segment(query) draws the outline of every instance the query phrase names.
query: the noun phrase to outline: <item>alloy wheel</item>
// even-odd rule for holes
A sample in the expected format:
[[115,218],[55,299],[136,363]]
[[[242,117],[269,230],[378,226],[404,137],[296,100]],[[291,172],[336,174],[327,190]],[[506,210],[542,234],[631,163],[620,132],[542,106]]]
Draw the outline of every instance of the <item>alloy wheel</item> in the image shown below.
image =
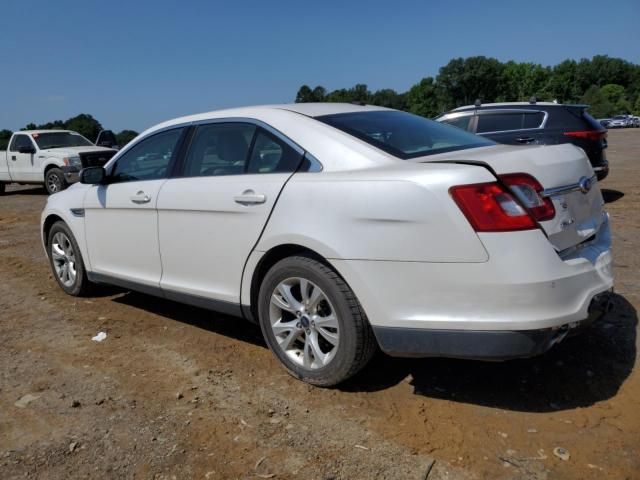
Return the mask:
[[55,193],[59,192],[62,188],[62,183],[59,177],[59,176],[54,173],[50,173],[47,177],[47,188],[50,193]]
[[326,294],[314,283],[304,278],[292,277],[284,280],[277,285],[271,296],[269,314],[270,325],[278,345],[287,356],[296,364],[306,369],[314,370],[327,366],[333,359],[338,349],[340,337],[340,329],[337,314]]
[[77,274],[75,253],[70,239],[62,232],[58,232],[54,236],[51,243],[51,252],[54,269],[59,280],[65,287],[72,287],[75,283]]

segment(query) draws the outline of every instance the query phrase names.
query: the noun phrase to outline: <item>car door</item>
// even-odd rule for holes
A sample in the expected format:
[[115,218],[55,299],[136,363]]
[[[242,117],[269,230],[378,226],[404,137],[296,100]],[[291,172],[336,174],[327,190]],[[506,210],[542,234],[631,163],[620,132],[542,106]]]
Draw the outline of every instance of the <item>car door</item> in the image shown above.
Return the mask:
[[545,118],[545,112],[520,110],[521,111],[505,110],[498,110],[496,111],[478,111],[475,129],[475,133],[489,138],[500,143],[518,145],[527,145],[544,143],[542,125]]
[[161,285],[166,297],[186,301],[203,299],[203,305],[234,313],[240,301],[241,276],[246,260],[257,242],[282,188],[301,162],[304,152],[274,132],[250,123],[236,122],[218,122],[196,126],[179,177],[169,179],[161,189],[158,201],[160,247],[163,267]]
[[99,280],[103,277],[111,283],[125,285],[135,283],[139,289],[144,291],[146,286],[153,294],[158,292],[161,273],[161,266],[158,239],[158,216],[156,208],[158,193],[177,157],[185,129],[180,127],[153,134],[143,139],[125,151],[110,165],[106,184],[91,187],[85,196],[84,204],[85,214],[85,232],[92,274]]
[[18,182],[28,182],[42,180],[39,176],[36,178],[34,170],[35,170],[34,164],[36,152],[35,146],[29,135],[25,134],[15,134],[12,140],[7,156],[8,167],[12,180]]

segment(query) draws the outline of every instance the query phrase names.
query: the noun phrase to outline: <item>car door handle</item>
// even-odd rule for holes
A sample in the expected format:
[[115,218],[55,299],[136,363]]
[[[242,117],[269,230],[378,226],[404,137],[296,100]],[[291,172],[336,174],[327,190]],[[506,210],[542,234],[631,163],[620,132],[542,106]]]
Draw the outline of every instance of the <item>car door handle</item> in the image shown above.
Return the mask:
[[532,137],[518,137],[520,138],[516,138],[516,141],[520,143],[529,143],[534,141],[535,139]]
[[151,201],[151,197],[148,195],[143,191],[138,191],[136,194],[131,196],[130,199],[133,203],[139,204],[143,204],[148,203]]
[[15,161],[17,160],[16,157],[16,156],[12,156],[11,158],[14,162]]
[[257,194],[252,190],[245,190],[242,194],[234,196],[234,201],[239,204],[246,206],[253,205],[262,204],[266,202],[266,196],[262,194]]

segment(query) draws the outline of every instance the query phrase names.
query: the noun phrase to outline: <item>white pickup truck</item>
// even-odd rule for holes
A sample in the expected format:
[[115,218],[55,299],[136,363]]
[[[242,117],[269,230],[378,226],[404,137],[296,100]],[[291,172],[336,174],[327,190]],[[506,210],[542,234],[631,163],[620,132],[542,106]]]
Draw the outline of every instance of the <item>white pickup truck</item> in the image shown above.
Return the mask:
[[44,184],[48,193],[53,194],[66,188],[68,184],[77,181],[79,172],[82,168],[92,166],[103,166],[118,150],[97,146],[81,135],[75,132],[66,130],[31,130],[15,132],[10,139],[7,151],[0,151],[0,194],[4,193],[5,185],[9,183],[30,184]]

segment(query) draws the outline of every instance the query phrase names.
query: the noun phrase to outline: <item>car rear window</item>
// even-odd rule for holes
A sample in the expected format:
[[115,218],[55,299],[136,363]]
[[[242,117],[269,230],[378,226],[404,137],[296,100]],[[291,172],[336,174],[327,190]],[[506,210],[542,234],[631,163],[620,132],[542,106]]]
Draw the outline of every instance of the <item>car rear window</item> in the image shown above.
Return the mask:
[[384,151],[402,159],[407,159],[447,152],[491,145],[496,143],[456,128],[415,115],[398,111],[368,111],[327,115],[318,117],[316,119],[364,141]]

